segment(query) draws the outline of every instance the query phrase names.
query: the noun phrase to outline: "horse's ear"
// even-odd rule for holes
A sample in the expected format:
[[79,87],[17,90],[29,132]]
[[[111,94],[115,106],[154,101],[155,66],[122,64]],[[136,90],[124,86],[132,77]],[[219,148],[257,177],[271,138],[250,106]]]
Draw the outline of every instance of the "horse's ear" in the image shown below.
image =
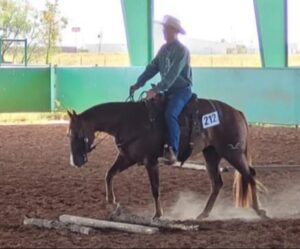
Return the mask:
[[75,118],[77,115],[77,114],[74,109],[73,111],[72,109],[72,113]]
[[67,113],[70,118],[72,118],[72,113],[68,110],[67,109]]

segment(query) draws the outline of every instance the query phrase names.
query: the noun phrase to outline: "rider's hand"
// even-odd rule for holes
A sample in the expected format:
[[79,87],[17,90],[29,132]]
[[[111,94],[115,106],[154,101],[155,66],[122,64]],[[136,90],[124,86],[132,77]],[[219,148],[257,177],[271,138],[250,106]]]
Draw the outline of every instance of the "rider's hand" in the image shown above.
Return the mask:
[[139,87],[138,88],[137,84],[133,84],[135,85],[130,86],[130,92],[129,93],[131,97],[134,93]]
[[147,92],[147,96],[146,99],[149,99],[147,100],[155,98],[157,95],[157,91],[153,90],[155,89],[151,89]]

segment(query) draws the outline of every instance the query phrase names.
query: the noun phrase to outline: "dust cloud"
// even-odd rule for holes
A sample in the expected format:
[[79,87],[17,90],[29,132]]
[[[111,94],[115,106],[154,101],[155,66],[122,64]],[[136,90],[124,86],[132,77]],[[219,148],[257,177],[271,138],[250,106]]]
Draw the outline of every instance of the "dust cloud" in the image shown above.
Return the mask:
[[[273,193],[265,193],[261,198],[261,207],[266,210],[269,217],[274,218],[300,218],[300,185],[296,186],[285,186],[281,192]],[[166,210],[165,215],[166,218],[179,220],[194,219],[202,212],[206,203],[207,199],[202,197],[198,193],[192,192],[181,192],[171,207]],[[219,196],[211,213],[207,220],[243,219],[250,220],[259,218],[252,208],[235,208],[232,196]]]

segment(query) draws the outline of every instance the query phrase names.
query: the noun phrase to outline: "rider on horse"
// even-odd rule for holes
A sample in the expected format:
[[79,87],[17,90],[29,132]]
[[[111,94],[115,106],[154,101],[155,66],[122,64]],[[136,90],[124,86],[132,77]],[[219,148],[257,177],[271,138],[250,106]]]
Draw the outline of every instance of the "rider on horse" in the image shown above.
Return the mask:
[[161,81],[154,87],[148,91],[147,98],[154,98],[159,93],[166,95],[167,103],[165,113],[165,119],[168,129],[168,148],[164,154],[164,161],[168,164],[174,164],[177,160],[180,138],[180,127],[178,122],[178,118],[183,109],[190,99],[192,95],[191,87],[192,83],[192,72],[190,64],[190,55],[189,51],[178,39],[178,34],[185,34],[185,30],[181,26],[180,21],[174,17],[168,15],[164,17],[162,24],[163,26],[163,34],[166,42],[160,49],[156,56],[146,68],[144,72],[140,76],[135,84],[130,87],[130,94],[133,94],[135,90],[145,85],[146,82],[159,72],[161,75]]

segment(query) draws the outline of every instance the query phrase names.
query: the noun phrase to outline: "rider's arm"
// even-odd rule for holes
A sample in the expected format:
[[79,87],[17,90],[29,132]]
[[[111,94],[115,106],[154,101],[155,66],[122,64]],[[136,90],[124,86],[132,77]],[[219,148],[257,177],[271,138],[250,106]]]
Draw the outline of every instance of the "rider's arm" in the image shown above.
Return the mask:
[[140,87],[144,86],[146,82],[157,74],[159,70],[159,59],[157,54],[156,56],[147,66],[145,70],[139,77],[137,81],[137,86]]
[[163,92],[168,90],[173,84],[177,78],[180,74],[186,64],[189,57],[188,50],[184,49],[179,49],[181,50],[177,50],[172,59],[170,67],[168,71],[165,76],[157,85],[155,89],[158,92]]

